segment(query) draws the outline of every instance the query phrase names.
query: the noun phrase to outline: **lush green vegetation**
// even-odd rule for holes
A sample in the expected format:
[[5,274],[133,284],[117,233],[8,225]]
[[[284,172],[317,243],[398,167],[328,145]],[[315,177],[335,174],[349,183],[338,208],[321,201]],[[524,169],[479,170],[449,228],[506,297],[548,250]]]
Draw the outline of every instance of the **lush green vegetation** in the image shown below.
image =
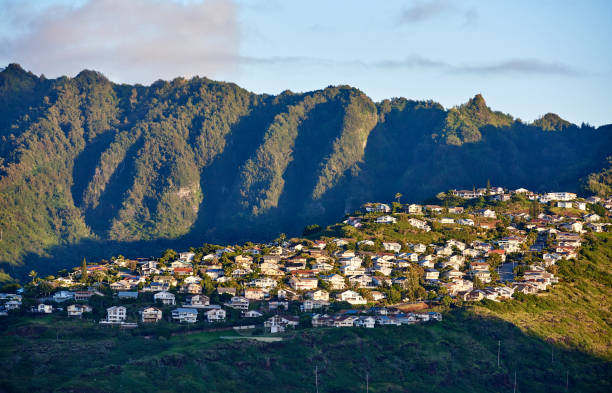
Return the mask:
[[548,292],[534,296],[519,296],[517,301],[500,303],[487,302],[485,306],[476,307],[475,311],[483,315],[494,315],[510,322],[527,332],[557,345],[580,350],[612,361],[612,306],[610,302],[612,295],[612,235],[607,233],[588,236],[577,261],[561,261],[555,267],[556,273],[562,280],[562,284],[556,285]]
[[[129,256],[157,254],[166,247],[181,248],[207,241],[222,243],[270,239],[282,232],[298,235],[307,224],[325,225],[368,200],[387,200],[400,191],[406,200],[419,200],[445,189],[484,185],[487,180],[509,187],[527,187],[536,190],[578,190],[578,179],[600,170],[612,146],[611,129],[572,126],[550,114],[530,126],[489,108],[480,95],[449,111],[437,103],[399,98],[374,104],[362,91],[344,85],[302,94],[285,92],[277,96],[255,95],[233,84],[200,78],[159,81],[149,86],[116,85],[97,72],[85,71],[73,78],[44,79],[13,65],[0,72],[0,223],[4,238],[0,242],[0,263],[25,266],[17,275],[35,269],[49,272],[78,263],[83,256],[94,259],[120,253]],[[604,184],[603,178],[594,178],[592,184]]]
[[[541,392],[564,391],[567,381],[570,391],[605,392],[611,388],[608,376],[612,370],[609,362],[525,334],[513,325],[494,318],[483,318],[461,312],[448,314],[445,321],[433,324],[369,329],[352,328],[299,330],[285,334],[282,342],[267,343],[242,340],[223,340],[222,336],[235,336],[234,331],[204,332],[190,334],[141,336],[136,332],[95,326],[86,322],[57,321],[53,316],[23,320],[18,323],[2,323],[0,386],[3,391],[20,392],[76,391],[98,392],[121,391],[190,391],[212,392],[231,391],[314,392],[314,368],[318,368],[319,392],[355,392],[364,390],[367,373],[371,392],[512,392],[516,371],[518,391]],[[501,348],[499,368],[497,364],[498,344]]]

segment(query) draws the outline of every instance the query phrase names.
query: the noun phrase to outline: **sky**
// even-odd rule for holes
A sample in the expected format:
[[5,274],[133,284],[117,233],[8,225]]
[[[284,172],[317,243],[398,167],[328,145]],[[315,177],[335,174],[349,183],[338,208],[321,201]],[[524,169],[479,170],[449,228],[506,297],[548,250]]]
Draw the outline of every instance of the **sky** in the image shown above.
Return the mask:
[[463,103],[480,92],[491,107],[530,122],[549,111],[578,124],[584,122],[596,126],[612,123],[612,0],[568,1],[564,0],[512,1],[433,0],[377,1],[341,0],[289,0],[0,0],[0,66],[18,62],[26,69],[49,78],[64,75],[73,76],[83,69],[98,70],[114,82],[149,84],[156,80],[199,75],[235,83],[253,92],[276,94],[288,89],[297,92],[321,89],[331,85],[347,84],[359,88],[376,101],[394,97],[436,101],[448,108]]

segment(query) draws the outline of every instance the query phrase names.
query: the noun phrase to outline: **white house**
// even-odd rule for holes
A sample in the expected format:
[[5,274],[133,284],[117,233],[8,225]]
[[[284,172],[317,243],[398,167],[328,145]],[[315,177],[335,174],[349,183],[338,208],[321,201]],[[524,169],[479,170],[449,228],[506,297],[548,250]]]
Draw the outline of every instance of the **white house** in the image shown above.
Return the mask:
[[43,304],[39,304],[35,309],[36,312],[48,314],[53,312],[53,308],[51,305]]
[[284,316],[276,315],[264,322],[264,327],[270,331],[270,333],[275,333],[284,332],[287,327],[295,327],[299,325],[299,320],[297,317],[289,316]]
[[53,296],[53,300],[56,302],[62,302],[73,299],[74,297],[74,293],[69,291],[57,291]]
[[176,304],[175,295],[169,292],[163,291],[155,294],[154,295],[154,299],[156,302],[160,302],[165,305],[174,305]]
[[376,219],[376,223],[386,224],[390,224],[398,222],[397,221],[397,219],[393,217],[388,215],[383,215],[385,216],[381,216]]
[[225,303],[226,306],[236,309],[243,310],[248,310],[250,302],[247,298],[240,296],[234,296],[233,298],[232,296],[230,303]]
[[88,305],[76,304],[72,304],[67,307],[67,312],[68,316],[76,316],[81,317],[84,312],[92,312],[92,307]]
[[344,277],[340,275],[336,274],[332,274],[332,275],[322,277],[324,278],[322,279],[330,284],[330,289],[333,290],[340,290],[344,289],[346,285]]
[[318,278],[308,278],[292,277],[289,281],[289,283],[293,289],[300,291],[305,290],[315,290],[318,286]]
[[385,250],[387,251],[391,251],[397,253],[399,253],[401,249],[401,245],[399,243],[393,242],[383,242],[382,244]]
[[107,316],[106,321],[109,323],[120,323],[126,320],[126,308],[123,306],[112,306],[114,307],[107,308]]
[[375,327],[375,323],[376,321],[374,317],[370,316],[363,316],[354,322],[355,326],[367,328],[373,328]]
[[225,321],[226,315],[226,311],[223,309],[212,309],[206,312],[208,322],[221,322]]
[[160,309],[153,307],[148,307],[140,311],[141,317],[141,321],[144,323],[155,323],[161,320],[162,316],[162,312]]
[[323,290],[315,290],[317,291],[308,292],[306,295],[307,298],[314,300],[318,300],[329,301],[329,294],[327,291]]
[[208,306],[210,303],[210,299],[208,296],[202,295],[194,295],[188,298],[187,299],[187,303],[184,305],[193,308],[202,308]]
[[197,322],[197,314],[198,314],[196,309],[188,308],[179,308],[172,310],[172,318],[180,322],[193,323]]
[[367,304],[367,303],[366,299],[362,297],[359,293],[356,292],[351,290],[348,290],[341,293],[336,298],[340,301],[345,301],[351,304],[352,305],[362,305]]

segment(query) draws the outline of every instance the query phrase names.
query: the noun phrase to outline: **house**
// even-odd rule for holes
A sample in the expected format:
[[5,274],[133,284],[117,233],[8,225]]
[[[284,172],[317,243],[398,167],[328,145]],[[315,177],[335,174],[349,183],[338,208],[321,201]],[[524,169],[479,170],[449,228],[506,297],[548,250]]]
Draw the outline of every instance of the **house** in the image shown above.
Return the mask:
[[238,290],[234,287],[217,287],[217,292],[219,295],[228,294],[234,296],[236,295],[237,291]]
[[293,289],[298,290],[296,291],[313,290],[318,287],[318,278],[304,278],[292,277],[289,281],[289,283]]
[[401,245],[399,243],[393,242],[383,242],[382,244],[385,250],[387,251],[391,251],[397,253],[399,253],[401,249]]
[[276,333],[283,332],[289,327],[295,327],[299,325],[299,320],[297,317],[289,316],[285,316],[275,315],[264,322],[264,327],[271,333]]
[[9,311],[10,310],[15,310],[20,308],[22,304],[20,300],[11,300],[7,302],[4,305],[5,310]]
[[424,275],[424,279],[427,280],[438,280],[439,278],[439,271],[438,271],[434,269],[426,269]]
[[388,215],[384,215],[377,218],[375,222],[381,224],[392,224],[397,222],[397,219],[393,217]]
[[328,283],[329,283],[331,291],[332,290],[341,290],[345,288],[346,286],[345,279],[341,275],[335,274],[331,274],[333,275],[323,276],[322,279]]
[[176,286],[178,282],[177,281],[174,277],[170,276],[165,276],[161,275],[163,276],[156,276],[153,278],[153,282],[156,283],[166,283],[171,287]]
[[485,295],[484,291],[476,289],[466,293],[464,296],[463,300],[466,301],[479,301],[484,299]]
[[121,323],[125,321],[126,319],[126,307],[122,306],[112,306],[114,307],[107,308],[107,315],[106,322],[109,323]]
[[488,209],[479,209],[474,212],[474,213],[479,216],[487,218],[496,218],[496,214],[495,211]]
[[455,222],[453,218],[445,217],[443,217],[439,219],[439,222],[442,224],[454,224]]
[[193,252],[181,252],[179,255],[179,260],[181,260],[187,262],[192,262],[195,256],[195,253]]
[[592,223],[597,222],[601,220],[601,216],[597,215],[599,214],[588,214],[584,216],[584,220],[587,222]]
[[154,295],[154,301],[159,302],[160,302],[165,305],[174,305],[176,304],[175,295],[169,292],[163,291],[155,294]]
[[255,318],[262,317],[263,315],[263,314],[255,310],[251,310],[246,312],[245,311],[242,315],[246,318]]
[[553,193],[549,193],[545,194],[543,198],[549,201],[570,201],[576,199],[577,195],[575,193],[563,192],[551,192]]
[[75,291],[74,294],[74,300],[77,301],[88,301],[91,297],[95,295],[98,296],[104,296],[102,293],[96,290],[89,290],[85,291]]
[[136,291],[119,291],[117,294],[117,295],[120,300],[124,300],[137,299],[138,297],[138,292]]
[[464,213],[464,207],[460,207],[460,206],[458,207],[449,207],[448,209],[448,213],[453,214],[460,214]]
[[53,296],[53,301],[58,302],[56,303],[64,302],[70,300],[74,298],[74,293],[73,293],[69,291],[57,291]]
[[[427,223],[426,221],[421,220],[413,218],[408,219],[408,224],[412,226],[425,231],[428,232],[432,229],[431,228]],[[414,251],[417,252],[419,251]]]
[[225,303],[226,306],[236,309],[243,310],[248,310],[249,306],[249,299],[239,296],[234,296],[229,303]]
[[457,224],[462,225],[470,226],[474,226],[474,222],[472,219],[466,218],[460,218],[458,219],[457,220]]
[[561,229],[572,232],[578,232],[578,233],[582,232],[583,228],[583,226],[581,222],[576,221],[572,222],[571,222],[561,225]]
[[467,199],[473,199],[478,198],[484,194],[480,191],[472,190],[451,190],[452,195],[462,198]]
[[372,284],[372,277],[367,275],[358,275],[349,277],[348,279],[351,285],[355,287],[362,288],[366,288],[371,286]]
[[347,290],[337,295],[337,300],[340,301],[345,301],[352,305],[362,305],[367,304],[367,301],[360,294],[356,292],[351,290]]
[[210,298],[207,296],[199,294],[200,295],[194,295],[190,297],[187,298],[187,303],[184,305],[191,308],[203,308],[209,305],[210,303]]
[[189,283],[191,284],[186,284],[182,286],[181,287],[179,291],[179,292],[189,294],[200,294],[202,291],[202,287],[200,284],[194,283]]
[[425,209],[430,212],[435,213],[440,213],[444,211],[444,209],[442,206],[436,205],[425,205]]
[[[181,323],[183,322],[190,323],[194,323],[197,321],[197,317],[198,313],[196,309],[188,308],[178,308],[173,310],[172,311],[172,319],[176,320]],[[213,311],[215,310],[210,310]]]
[[421,243],[412,245],[412,248],[415,253],[423,253],[426,251],[427,247],[423,244],[419,244]]
[[370,316],[362,316],[354,322],[354,326],[368,328],[374,328],[375,326],[376,321],[374,317]]
[[283,308],[285,311],[288,310],[289,304],[287,301],[269,301],[268,304],[269,311],[277,310],[281,308]]
[[324,308],[329,306],[329,301],[319,300],[306,299],[300,306],[300,310],[303,312],[309,312],[313,310],[318,309]]
[[92,307],[88,305],[74,304],[67,306],[67,315],[70,316],[76,316],[81,317],[84,312],[92,312]]
[[141,317],[141,321],[144,323],[155,323],[161,320],[162,318],[162,312],[160,309],[153,307],[148,307],[140,311]]
[[222,309],[212,309],[208,311],[207,310],[206,314],[208,322],[221,322],[225,321],[226,315],[226,311]]
[[423,210],[422,206],[417,204],[411,204],[407,206],[406,211],[409,214],[422,214]]
[[292,300],[299,299],[300,295],[296,292],[290,289],[286,288],[282,288],[277,291],[277,298],[280,299],[285,299]]
[[184,284],[190,284],[194,283],[196,284],[200,284],[202,280],[203,279],[198,276],[188,276],[183,280]]
[[253,300],[263,300],[266,294],[262,289],[256,288],[246,288],[244,291],[244,296],[246,299]]
[[42,304],[38,304],[38,306],[32,309],[34,310],[31,311],[35,312],[47,314],[49,314],[53,312],[53,306],[40,303]]
[[381,203],[373,204],[374,203],[369,203],[364,205],[366,212],[370,212],[387,213],[391,212],[391,208],[389,205]]
[[329,301],[329,294],[327,291],[323,290],[317,290],[310,292],[306,293],[306,296],[308,299],[317,300]]
[[557,207],[562,208],[571,208],[573,207],[573,203],[568,201],[558,201],[557,203]]
[[274,279],[267,277],[263,277],[265,278],[259,278],[249,282],[249,285],[252,286],[259,288],[275,288],[278,284],[278,282]]

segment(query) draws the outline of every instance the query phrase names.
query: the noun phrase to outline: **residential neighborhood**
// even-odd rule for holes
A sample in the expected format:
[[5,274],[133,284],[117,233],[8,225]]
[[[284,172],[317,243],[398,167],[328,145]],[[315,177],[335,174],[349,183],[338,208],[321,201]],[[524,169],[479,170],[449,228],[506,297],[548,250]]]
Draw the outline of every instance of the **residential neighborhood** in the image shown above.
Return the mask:
[[[585,234],[608,230],[611,203],[605,200],[584,200],[568,192],[535,193],[525,189],[509,190],[499,187],[471,190],[451,190],[445,194],[445,206],[435,205],[369,203],[332,228],[343,235],[334,237],[324,233],[317,238],[277,239],[271,243],[220,246],[210,245],[181,252],[167,250],[160,258],[136,258],[114,257],[109,261],[86,263],[51,279],[33,278],[28,291],[0,294],[0,315],[9,317],[24,312],[39,314],[59,313],[71,318],[96,319],[100,325],[132,328],[164,322],[189,325],[240,326],[257,322],[269,333],[278,333],[301,326],[328,327],[403,325],[442,320],[444,308],[482,301],[509,301],[518,294],[531,295],[547,290],[557,282],[555,265],[559,260],[576,260]],[[33,292],[38,296],[26,302]],[[453,207],[448,205],[449,200],[457,202]],[[26,303],[31,304],[26,311],[22,306]]]

